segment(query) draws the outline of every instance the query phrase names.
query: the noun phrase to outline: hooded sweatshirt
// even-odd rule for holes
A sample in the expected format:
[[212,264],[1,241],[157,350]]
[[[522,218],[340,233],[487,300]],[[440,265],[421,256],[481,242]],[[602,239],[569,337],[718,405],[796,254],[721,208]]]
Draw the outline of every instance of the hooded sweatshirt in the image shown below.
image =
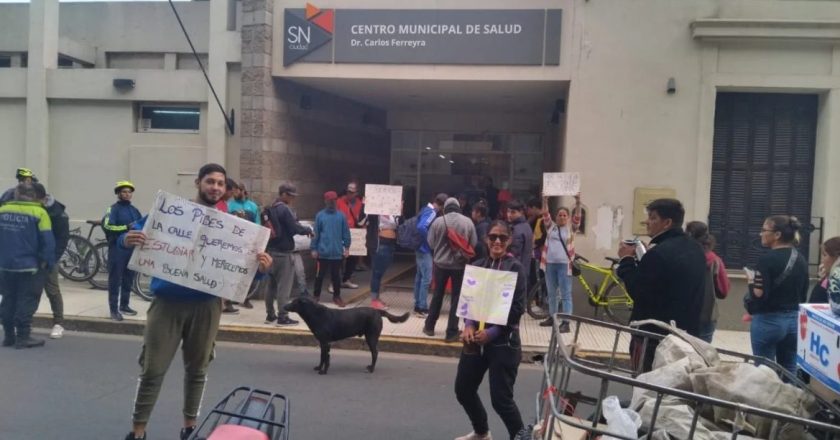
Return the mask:
[[311,241],[310,246],[311,250],[318,252],[318,259],[335,260],[342,260],[344,253],[344,249],[349,249],[351,241],[349,227],[345,216],[335,208],[325,208],[316,215],[314,235]]
[[468,241],[471,246],[475,247],[477,243],[477,237],[475,227],[472,220],[461,213],[459,202],[454,198],[448,198],[444,205],[444,215],[434,220],[428,232],[428,242],[433,251],[433,261],[436,266],[444,269],[463,270],[467,262],[461,259],[459,254],[450,246],[447,236],[447,227],[454,230]]

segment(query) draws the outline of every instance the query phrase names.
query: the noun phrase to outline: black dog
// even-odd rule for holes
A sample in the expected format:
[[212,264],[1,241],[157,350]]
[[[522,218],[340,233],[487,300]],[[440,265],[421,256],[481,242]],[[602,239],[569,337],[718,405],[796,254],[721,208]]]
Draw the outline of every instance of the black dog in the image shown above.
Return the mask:
[[284,306],[284,310],[299,314],[319,342],[321,350],[320,363],[315,369],[321,374],[327,374],[330,362],[330,342],[341,340],[352,336],[365,336],[365,340],[371,351],[372,363],[366,367],[368,372],[373,373],[377,361],[378,353],[377,347],[382,328],[382,316],[386,317],[391,323],[403,323],[410,317],[408,312],[398,316],[389,313],[383,310],[378,310],[368,307],[364,307],[349,309],[331,309],[315,302],[307,297],[299,297]]

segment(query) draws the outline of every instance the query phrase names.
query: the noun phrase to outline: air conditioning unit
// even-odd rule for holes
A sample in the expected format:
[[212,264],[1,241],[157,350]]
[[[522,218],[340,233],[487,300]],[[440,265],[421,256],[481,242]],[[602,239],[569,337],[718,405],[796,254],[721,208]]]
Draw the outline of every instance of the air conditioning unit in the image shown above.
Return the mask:
[[142,119],[142,117],[139,121],[138,125],[140,133],[141,132],[146,132],[150,130],[151,128],[151,119]]

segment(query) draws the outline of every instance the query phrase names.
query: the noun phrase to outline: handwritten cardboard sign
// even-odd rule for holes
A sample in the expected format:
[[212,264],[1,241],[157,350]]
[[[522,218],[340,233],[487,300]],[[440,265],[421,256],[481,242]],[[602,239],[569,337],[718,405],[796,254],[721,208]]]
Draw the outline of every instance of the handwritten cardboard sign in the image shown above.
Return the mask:
[[543,194],[546,196],[574,196],[580,192],[580,177],[579,173],[543,173]]
[[365,184],[365,214],[391,215],[401,215],[402,207],[402,186],[383,185]]
[[364,228],[350,228],[351,243],[349,250],[349,255],[354,256],[367,256],[366,240],[366,236],[367,230]]
[[496,270],[467,265],[466,267],[456,314],[457,316],[479,322],[483,322],[501,325],[507,325],[508,317],[512,303],[518,275],[516,272]]
[[130,269],[183,286],[235,301],[244,300],[258,267],[257,254],[265,249],[270,233],[268,229],[232,215],[194,203],[187,199],[159,190],[143,229],[146,239],[144,246],[135,248],[129,263]]

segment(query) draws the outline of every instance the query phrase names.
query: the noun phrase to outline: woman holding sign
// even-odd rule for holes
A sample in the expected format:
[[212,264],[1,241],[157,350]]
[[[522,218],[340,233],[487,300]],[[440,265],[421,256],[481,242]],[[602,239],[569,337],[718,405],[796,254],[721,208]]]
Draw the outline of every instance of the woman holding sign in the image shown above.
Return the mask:
[[525,308],[525,281],[520,262],[507,252],[511,234],[510,227],[503,221],[494,221],[485,239],[485,243],[489,251],[488,257],[475,262],[476,266],[497,270],[514,272],[518,274],[512,303],[508,316],[507,325],[488,324],[465,320],[465,328],[460,336],[464,344],[458,367],[455,383],[455,391],[457,399],[464,408],[473,426],[472,432],[455,440],[482,440],[491,439],[486,412],[477,392],[486,372],[489,372],[490,393],[492,405],[503,421],[512,440],[522,430],[524,425],[518,408],[514,400],[514,388],[521,356],[521,343],[518,328],[520,320]]

